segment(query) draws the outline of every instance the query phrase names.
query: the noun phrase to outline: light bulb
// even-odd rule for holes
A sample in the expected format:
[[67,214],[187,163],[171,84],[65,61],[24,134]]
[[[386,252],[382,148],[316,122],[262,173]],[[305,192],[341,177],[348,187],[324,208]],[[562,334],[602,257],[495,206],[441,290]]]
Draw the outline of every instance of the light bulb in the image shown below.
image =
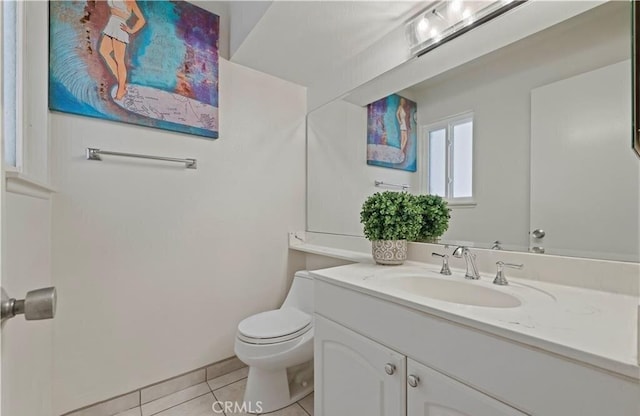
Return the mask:
[[465,22],[465,25],[469,25],[473,23],[474,21],[474,19],[470,9],[466,8],[463,12],[462,16]]
[[439,33],[437,29],[433,28],[432,30],[431,28],[430,35],[432,38],[436,38],[439,34]]
[[427,32],[427,30],[429,26],[429,22],[427,18],[423,17],[419,22],[416,28],[416,30],[418,38],[424,38]]
[[449,7],[452,12],[458,12],[461,10],[462,6],[462,1],[460,0],[452,0]]

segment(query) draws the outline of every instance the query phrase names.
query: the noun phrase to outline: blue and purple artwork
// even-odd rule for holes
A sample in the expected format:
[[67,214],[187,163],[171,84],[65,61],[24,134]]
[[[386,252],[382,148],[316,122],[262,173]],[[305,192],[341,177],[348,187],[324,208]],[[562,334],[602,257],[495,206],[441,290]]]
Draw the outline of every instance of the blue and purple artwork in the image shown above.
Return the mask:
[[367,164],[403,170],[412,172],[416,172],[417,132],[417,104],[412,101],[398,95],[394,94],[367,105]]
[[219,16],[184,1],[89,0],[85,1],[50,1],[49,109],[53,110],[191,134],[213,139],[218,137],[218,56]]

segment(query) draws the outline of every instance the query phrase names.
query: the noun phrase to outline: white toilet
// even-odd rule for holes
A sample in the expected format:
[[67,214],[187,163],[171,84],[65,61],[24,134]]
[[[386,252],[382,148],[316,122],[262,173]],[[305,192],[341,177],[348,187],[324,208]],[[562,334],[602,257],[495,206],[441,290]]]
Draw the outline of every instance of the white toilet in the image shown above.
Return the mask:
[[239,323],[235,344],[235,352],[238,358],[250,367],[244,399],[245,403],[253,409],[259,409],[256,403],[261,402],[261,413],[268,413],[285,407],[299,400],[313,391],[313,342],[314,328],[313,279],[307,271],[300,271],[295,274],[292,285],[284,302],[280,309],[264,312],[248,317]]

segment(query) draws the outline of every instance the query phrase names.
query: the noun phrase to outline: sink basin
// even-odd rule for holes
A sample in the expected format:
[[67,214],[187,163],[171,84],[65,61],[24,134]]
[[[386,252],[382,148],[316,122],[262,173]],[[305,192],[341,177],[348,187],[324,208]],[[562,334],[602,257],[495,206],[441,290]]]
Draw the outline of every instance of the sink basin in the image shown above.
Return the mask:
[[521,301],[517,298],[509,294],[496,290],[468,282],[464,282],[452,280],[436,279],[423,276],[403,276],[386,279],[380,284],[391,289],[396,289],[407,292],[411,294],[440,300],[453,303],[476,306],[500,308],[513,308],[521,305]]

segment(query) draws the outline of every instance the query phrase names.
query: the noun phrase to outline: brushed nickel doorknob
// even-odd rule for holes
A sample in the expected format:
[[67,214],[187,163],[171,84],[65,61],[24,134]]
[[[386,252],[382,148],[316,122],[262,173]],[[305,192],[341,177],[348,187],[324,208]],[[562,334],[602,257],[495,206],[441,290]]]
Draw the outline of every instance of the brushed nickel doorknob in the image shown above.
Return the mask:
[[9,298],[4,290],[1,291],[0,314],[0,319],[3,321],[17,315],[24,314],[26,320],[37,320],[50,319],[54,318],[56,310],[57,296],[55,287],[49,287],[30,291],[26,294],[25,299],[19,300],[13,298]]

